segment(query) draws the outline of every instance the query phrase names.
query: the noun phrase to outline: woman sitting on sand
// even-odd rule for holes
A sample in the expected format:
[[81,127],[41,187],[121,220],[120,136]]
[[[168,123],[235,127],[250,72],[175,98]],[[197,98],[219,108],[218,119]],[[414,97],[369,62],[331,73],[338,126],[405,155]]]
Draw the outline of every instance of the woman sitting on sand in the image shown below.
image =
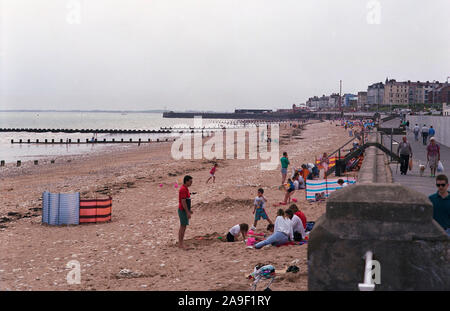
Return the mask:
[[291,220],[294,214],[292,210],[288,209],[285,211],[279,208],[277,215],[278,215],[275,222],[274,229],[274,233],[265,240],[260,242],[255,245],[255,248],[258,249],[270,244],[277,246],[277,245],[281,245],[294,240],[293,231],[292,221]]

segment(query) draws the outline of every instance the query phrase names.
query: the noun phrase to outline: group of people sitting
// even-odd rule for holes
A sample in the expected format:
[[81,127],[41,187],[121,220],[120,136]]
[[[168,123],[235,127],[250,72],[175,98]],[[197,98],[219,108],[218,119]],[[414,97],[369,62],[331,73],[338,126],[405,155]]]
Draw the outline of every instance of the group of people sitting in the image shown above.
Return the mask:
[[306,189],[306,180],[312,180],[319,177],[320,171],[317,165],[310,163],[308,164],[302,164],[300,169],[293,168],[293,175],[287,181],[286,187],[286,191],[284,199],[280,204],[285,205],[290,202],[293,193],[297,190]]
[[[305,239],[307,226],[306,217],[298,208],[295,204],[292,204],[287,210],[279,209],[274,224],[267,217],[268,223],[267,230],[272,233],[270,236],[263,240],[257,239],[260,241],[254,245],[254,248],[259,249],[269,244],[277,246],[296,241],[299,242]],[[227,234],[227,242],[235,242],[241,235],[245,244],[246,236],[250,233],[248,224],[242,223],[232,227]],[[256,228],[253,225],[251,234]]]

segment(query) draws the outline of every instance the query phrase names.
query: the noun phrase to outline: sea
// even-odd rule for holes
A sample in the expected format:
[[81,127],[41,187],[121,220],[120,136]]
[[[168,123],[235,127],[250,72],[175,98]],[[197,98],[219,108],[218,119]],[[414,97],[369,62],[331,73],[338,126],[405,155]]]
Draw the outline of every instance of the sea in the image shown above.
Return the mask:
[[[162,113],[134,112],[35,112],[28,111],[24,112],[9,111],[0,113],[0,128],[84,129],[116,129],[139,130],[158,130],[164,127],[170,127],[180,129],[194,127],[194,119],[163,118]],[[34,142],[38,139],[43,142],[45,139],[59,141],[69,139],[83,142],[93,137],[93,133],[58,133],[46,132],[42,133],[20,132],[0,132],[0,160],[10,163],[19,160],[23,162],[27,161],[60,156],[77,155],[101,151],[111,147],[111,144],[26,144],[12,144],[11,140],[17,141],[21,139],[25,142],[29,139]],[[136,141],[140,138],[144,141],[168,138],[178,136],[180,133],[162,134],[120,134],[98,133],[97,140],[102,142],[105,137],[107,141],[123,139],[128,142],[130,138]],[[237,120],[213,119],[203,119],[201,125],[212,128],[236,124]],[[132,144],[124,143],[116,143],[113,148],[129,148]]]

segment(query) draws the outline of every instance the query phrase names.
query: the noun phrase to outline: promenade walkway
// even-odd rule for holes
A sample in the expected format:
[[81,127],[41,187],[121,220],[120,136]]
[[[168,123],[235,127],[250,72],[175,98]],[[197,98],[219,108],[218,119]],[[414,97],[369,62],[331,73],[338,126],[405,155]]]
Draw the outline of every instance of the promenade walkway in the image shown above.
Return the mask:
[[[420,192],[427,196],[436,192],[437,191],[435,179],[430,177],[430,171],[429,167],[426,167],[424,174],[420,177],[419,166],[420,164],[427,165],[426,146],[423,145],[421,136],[419,137],[419,141],[415,142],[414,135],[411,130],[407,134],[407,138],[411,145],[413,152],[413,169],[405,175],[400,175],[400,164],[394,163],[391,166],[393,181]],[[450,177],[450,152],[450,148],[443,145],[437,142],[440,146],[441,160],[444,166],[444,174]],[[400,119],[393,119],[382,124],[382,127],[398,127],[400,123]],[[390,136],[385,135],[383,143],[389,150],[390,147]],[[402,136],[394,134],[393,139],[399,142],[402,140]],[[436,175],[441,174],[436,171]],[[392,151],[397,152],[396,148]]]

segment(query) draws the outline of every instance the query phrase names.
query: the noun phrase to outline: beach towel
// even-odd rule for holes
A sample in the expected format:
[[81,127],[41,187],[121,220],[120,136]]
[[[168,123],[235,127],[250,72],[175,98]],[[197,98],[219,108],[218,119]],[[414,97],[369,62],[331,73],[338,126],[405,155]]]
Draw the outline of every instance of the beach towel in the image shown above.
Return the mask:
[[307,240],[303,240],[298,242],[296,241],[289,241],[283,244],[277,245],[275,246],[278,247],[284,246],[299,245],[303,245],[307,243]]
[[247,233],[247,235],[252,236],[263,236],[264,238],[265,234],[263,233],[257,233],[252,230],[249,230]]
[[247,240],[246,245],[249,246],[254,246],[256,243],[256,239],[253,237],[249,237]]

